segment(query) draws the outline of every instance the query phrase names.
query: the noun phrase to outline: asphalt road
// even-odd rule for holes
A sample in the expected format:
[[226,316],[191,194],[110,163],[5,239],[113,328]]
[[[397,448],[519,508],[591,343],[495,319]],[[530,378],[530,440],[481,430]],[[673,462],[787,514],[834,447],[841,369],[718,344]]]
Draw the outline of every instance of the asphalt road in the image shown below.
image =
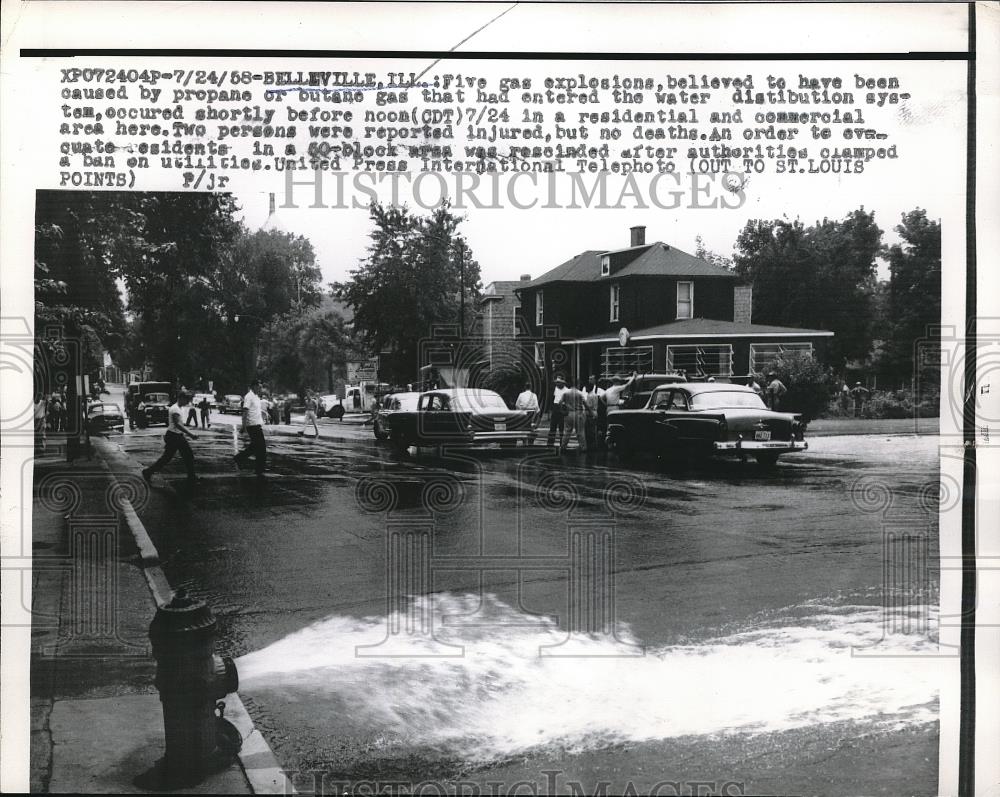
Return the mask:
[[[450,450],[398,455],[359,429],[342,442],[269,433],[269,477],[264,484],[233,466],[231,428],[217,424],[193,443],[202,481],[188,489],[179,460],[155,478],[152,498],[142,513],[172,582],[209,601],[221,621],[221,651],[239,657],[242,696],[258,725],[301,790],[356,788],[360,782],[393,780],[436,788],[504,791],[523,780],[522,793],[597,789],[604,780],[613,794],[628,787],[667,794],[698,792],[691,782],[712,782],[716,793],[936,794],[937,687],[942,660],[933,658],[937,611],[937,440],[926,436],[863,436],[818,438],[807,453],[783,458],[775,469],[725,462],[676,469],[648,460],[626,467],[612,458],[558,457],[546,451]],[[162,428],[115,437],[134,467],[158,457]],[[910,536],[887,536],[891,518],[904,519]]]

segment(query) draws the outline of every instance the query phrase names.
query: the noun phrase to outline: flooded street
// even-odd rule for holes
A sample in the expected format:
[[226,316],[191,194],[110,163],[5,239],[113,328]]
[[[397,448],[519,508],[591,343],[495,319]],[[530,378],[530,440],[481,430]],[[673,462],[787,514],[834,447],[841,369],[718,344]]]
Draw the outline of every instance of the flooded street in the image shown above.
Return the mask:
[[[782,458],[774,469],[726,461],[675,468],[648,459],[625,465],[613,457],[558,457],[546,451],[451,450],[398,454],[371,441],[334,442],[270,436],[271,475],[264,486],[232,467],[232,438],[217,431],[203,436],[195,450],[203,480],[192,494],[173,471],[155,482],[148,524],[172,583],[210,602],[221,623],[220,651],[238,657],[241,697],[299,791],[325,791],[393,780],[451,791],[527,780],[539,791],[593,791],[606,781],[612,793],[669,782],[660,793],[696,793],[690,782],[712,782],[714,793],[824,792],[823,767],[839,768],[839,791],[936,793],[937,686],[948,660],[929,657],[937,651],[937,453],[935,437],[899,436],[817,437],[808,452]],[[144,463],[155,455],[160,436],[151,431],[118,438],[129,457]],[[885,530],[888,517],[906,520],[907,535]]]

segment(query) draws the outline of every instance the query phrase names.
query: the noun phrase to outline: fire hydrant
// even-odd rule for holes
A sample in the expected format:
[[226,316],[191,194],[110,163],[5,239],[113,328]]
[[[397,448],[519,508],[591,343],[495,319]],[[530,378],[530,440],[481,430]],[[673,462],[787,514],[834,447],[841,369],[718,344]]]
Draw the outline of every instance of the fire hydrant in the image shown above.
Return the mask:
[[217,624],[209,606],[178,592],[169,603],[158,608],[150,626],[149,634],[157,667],[155,683],[159,692],[164,716],[165,746],[162,774],[171,783],[194,784],[232,759],[239,748],[239,736],[228,722],[216,715],[217,701],[238,689],[238,676],[233,659],[213,654]]

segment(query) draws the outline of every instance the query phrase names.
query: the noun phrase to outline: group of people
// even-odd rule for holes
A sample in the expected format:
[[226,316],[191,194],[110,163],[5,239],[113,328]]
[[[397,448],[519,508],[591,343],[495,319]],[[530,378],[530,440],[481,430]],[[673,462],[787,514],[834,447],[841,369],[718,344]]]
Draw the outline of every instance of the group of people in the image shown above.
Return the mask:
[[67,410],[68,404],[65,390],[54,392],[47,396],[36,392],[34,403],[34,418],[36,434],[44,438],[46,432],[61,432],[67,429]]
[[[634,381],[637,375],[634,371],[628,381],[617,377],[608,388],[600,388],[594,375],[573,385],[568,385],[563,375],[556,375],[553,392],[548,439],[549,446],[558,446],[560,452],[565,452],[571,439],[576,438],[580,451],[593,450],[603,445],[606,433],[608,407],[616,407],[622,394]],[[524,389],[515,402],[515,409],[532,411],[540,417],[540,407],[537,397],[532,390],[530,383],[525,383]]]

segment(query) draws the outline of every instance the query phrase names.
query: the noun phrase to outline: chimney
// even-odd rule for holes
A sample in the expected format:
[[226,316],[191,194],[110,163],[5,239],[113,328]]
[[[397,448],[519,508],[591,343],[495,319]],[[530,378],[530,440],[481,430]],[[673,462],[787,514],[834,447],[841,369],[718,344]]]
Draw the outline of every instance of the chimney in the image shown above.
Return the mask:
[[270,192],[269,197],[269,215],[274,215],[276,209],[275,194]]
[[531,281],[531,275],[529,274],[523,274],[521,275],[520,276],[520,281],[525,282]]
[[629,246],[634,247],[645,245],[645,226],[634,226],[630,228],[630,238],[631,242]]
[[733,321],[736,323],[748,324],[752,323],[752,286],[748,285],[738,285],[734,287],[734,308]]

